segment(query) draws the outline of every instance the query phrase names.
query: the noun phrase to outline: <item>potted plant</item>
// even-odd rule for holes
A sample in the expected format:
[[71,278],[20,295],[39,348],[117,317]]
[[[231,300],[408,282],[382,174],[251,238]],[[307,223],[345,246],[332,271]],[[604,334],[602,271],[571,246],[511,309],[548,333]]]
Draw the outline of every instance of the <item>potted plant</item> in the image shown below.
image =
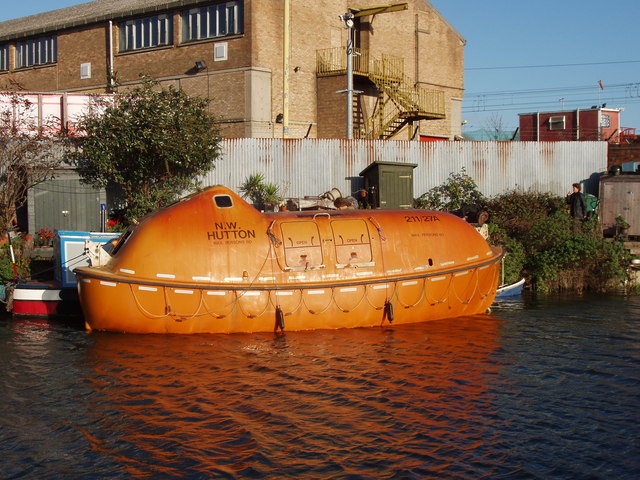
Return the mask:
[[268,210],[272,211],[279,207],[283,199],[280,193],[280,189],[278,185],[270,182],[265,182],[264,174],[256,173],[248,177],[239,188],[240,191],[244,197],[248,197],[252,202],[255,207],[259,210]]
[[36,243],[39,246],[47,247],[52,246],[52,240],[54,236],[54,231],[46,227],[36,230],[36,234],[38,239]]

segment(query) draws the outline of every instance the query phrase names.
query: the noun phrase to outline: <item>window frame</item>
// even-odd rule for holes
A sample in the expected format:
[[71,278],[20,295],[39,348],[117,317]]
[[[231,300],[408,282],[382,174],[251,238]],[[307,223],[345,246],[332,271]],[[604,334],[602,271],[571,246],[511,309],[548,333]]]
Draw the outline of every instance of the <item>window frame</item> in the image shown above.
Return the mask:
[[558,131],[565,130],[566,128],[566,117],[563,115],[557,115],[555,116],[550,116],[548,120],[549,124],[549,130],[552,131]]
[[216,39],[233,35],[240,35],[244,33],[244,0],[231,0],[202,7],[192,8],[182,12],[182,42],[184,43],[200,41],[212,39]]
[[57,42],[57,34],[29,38],[15,42],[15,52],[14,65],[16,69],[29,68],[45,65],[49,65],[57,63],[57,55],[58,51]]
[[9,56],[9,45],[8,43],[6,44],[0,45],[0,72],[10,71]]
[[144,17],[140,17],[124,21],[119,24],[119,52],[130,52],[168,46],[173,45],[173,13],[162,14]]

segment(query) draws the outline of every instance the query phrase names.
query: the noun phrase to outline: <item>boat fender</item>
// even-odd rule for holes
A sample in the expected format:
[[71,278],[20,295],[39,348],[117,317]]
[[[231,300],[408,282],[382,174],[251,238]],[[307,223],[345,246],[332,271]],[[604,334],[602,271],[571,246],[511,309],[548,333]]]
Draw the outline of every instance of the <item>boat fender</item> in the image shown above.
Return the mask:
[[391,325],[392,321],[393,323],[394,315],[393,310],[393,306],[390,300],[386,299],[384,306],[384,307],[383,321],[386,317]]
[[275,323],[274,332],[277,332],[278,328],[279,329],[284,332],[285,325],[284,318],[284,314],[279,304],[276,308],[275,315]]

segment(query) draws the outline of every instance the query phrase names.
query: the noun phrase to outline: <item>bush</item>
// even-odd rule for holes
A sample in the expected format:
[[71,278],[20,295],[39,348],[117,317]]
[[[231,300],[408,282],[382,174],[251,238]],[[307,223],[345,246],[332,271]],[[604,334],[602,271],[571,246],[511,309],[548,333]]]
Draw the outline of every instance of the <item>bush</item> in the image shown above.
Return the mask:
[[[577,291],[601,291],[609,289],[624,281],[627,277],[627,267],[630,263],[631,256],[622,243],[603,240],[596,218],[576,225],[568,213],[563,198],[545,194],[511,192],[490,200],[492,242],[502,245],[509,254],[505,262],[505,280],[509,282],[522,275],[528,278],[533,289],[544,292],[568,290]],[[522,272],[516,272],[520,266]]]
[[502,283],[508,284],[513,283],[521,279],[523,270],[525,265],[526,257],[525,249],[522,243],[518,240],[512,237],[508,236],[503,228],[496,224],[489,224],[490,241],[492,244],[501,246],[504,250],[506,254],[504,258],[504,266]]
[[491,221],[501,226],[509,236],[519,238],[532,229],[533,226],[544,218],[558,211],[566,211],[566,203],[564,199],[548,193],[526,192],[519,192],[514,190],[488,200],[487,209],[491,216]]
[[414,207],[435,210],[452,211],[460,209],[466,205],[481,205],[485,203],[486,199],[479,190],[474,179],[467,174],[463,167],[460,173],[450,173],[446,182],[431,189],[414,200]]
[[[0,245],[0,283],[4,284],[11,283],[15,277],[9,249],[9,245],[7,243]],[[16,238],[13,242],[14,255],[15,257],[19,277],[25,278],[29,276],[30,272],[28,255],[23,255],[25,242],[20,238]]]

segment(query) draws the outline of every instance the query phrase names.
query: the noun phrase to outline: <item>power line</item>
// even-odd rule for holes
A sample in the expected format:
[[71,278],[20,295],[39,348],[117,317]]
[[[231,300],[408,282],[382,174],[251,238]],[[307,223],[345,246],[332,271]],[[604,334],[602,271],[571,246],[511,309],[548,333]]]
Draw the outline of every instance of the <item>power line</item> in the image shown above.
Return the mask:
[[573,63],[561,64],[553,64],[531,65],[507,66],[478,67],[465,68],[464,71],[489,70],[512,69],[520,69],[543,68],[553,68],[564,67],[585,66],[602,65],[621,64],[640,63],[640,60],[630,60],[626,61],[620,61],[598,62]]
[[[553,92],[564,93],[570,91],[582,91],[597,90],[600,88],[597,83],[594,82],[594,84],[589,86],[572,86],[558,87],[536,88],[517,90],[500,90],[481,92],[473,92],[465,94],[465,98],[481,95],[508,95],[516,94],[516,95],[532,93],[555,93]],[[606,84],[605,89],[601,91],[605,93],[611,90],[622,88],[629,91],[630,96],[639,96],[640,90],[640,82],[632,82],[628,83]]]

